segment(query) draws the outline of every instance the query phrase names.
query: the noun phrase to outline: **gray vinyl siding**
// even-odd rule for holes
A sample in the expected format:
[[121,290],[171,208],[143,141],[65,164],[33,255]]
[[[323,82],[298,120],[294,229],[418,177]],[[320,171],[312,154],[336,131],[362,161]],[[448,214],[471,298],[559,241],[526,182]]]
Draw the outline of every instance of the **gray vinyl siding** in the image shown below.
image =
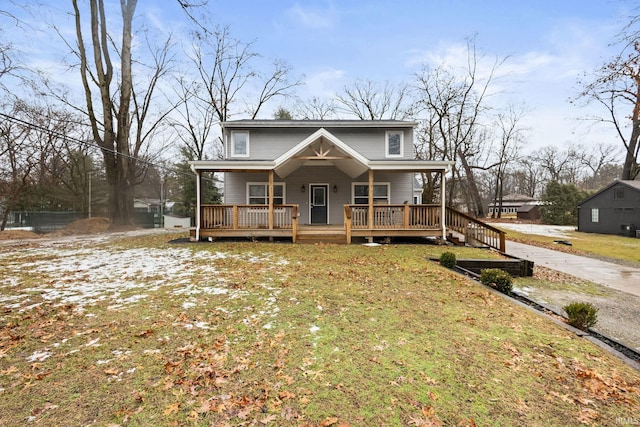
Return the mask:
[[[316,166],[299,168],[283,180],[277,176],[273,180],[277,183],[285,183],[285,203],[299,205],[299,224],[308,224],[310,216],[310,199],[309,184],[327,184],[329,188],[328,194],[328,212],[330,224],[344,224],[344,205],[353,203],[352,182],[368,183],[368,174],[352,179],[336,168],[329,166]],[[268,173],[226,173],[224,180],[225,204],[247,204],[246,182],[268,182]],[[390,183],[391,204],[412,203],[413,195],[413,174],[407,173],[376,172],[374,176],[375,183]],[[333,191],[334,186],[338,187],[337,192]],[[301,191],[302,186],[305,186],[305,192]]]
[[[385,136],[387,131],[400,131],[404,133],[403,146],[403,159],[415,159],[415,148],[413,144],[413,129],[408,127],[401,127],[397,128],[356,128],[352,129],[344,128],[324,128],[329,132],[370,160],[386,160],[385,145]],[[311,128],[291,128],[287,129],[277,128],[248,129],[250,137],[250,160],[274,160],[298,144],[317,131],[319,127]],[[225,156],[230,159],[231,130],[225,130]],[[234,127],[233,131],[241,130]]]

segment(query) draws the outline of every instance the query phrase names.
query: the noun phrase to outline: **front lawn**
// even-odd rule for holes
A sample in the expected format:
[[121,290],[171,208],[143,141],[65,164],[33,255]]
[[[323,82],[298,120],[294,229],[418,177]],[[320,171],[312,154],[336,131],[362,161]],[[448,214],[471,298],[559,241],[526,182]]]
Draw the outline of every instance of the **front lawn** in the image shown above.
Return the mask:
[[640,374],[600,348],[576,336],[545,317],[521,307],[426,259],[453,250],[459,258],[491,256],[487,251],[424,245],[303,245],[238,242],[170,244],[167,236],[146,236],[105,243],[67,244],[0,247],[0,325],[0,425],[186,425],[399,426],[614,425],[638,419]]

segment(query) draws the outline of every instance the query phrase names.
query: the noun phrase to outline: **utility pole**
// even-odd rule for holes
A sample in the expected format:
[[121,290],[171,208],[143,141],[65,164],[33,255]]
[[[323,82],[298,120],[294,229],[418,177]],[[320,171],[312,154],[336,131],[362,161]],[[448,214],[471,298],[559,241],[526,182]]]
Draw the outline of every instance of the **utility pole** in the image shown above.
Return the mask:
[[88,180],[88,217],[91,218],[92,216],[92,182],[91,184],[92,178],[92,174],[93,170],[89,170],[88,172],[87,170]]

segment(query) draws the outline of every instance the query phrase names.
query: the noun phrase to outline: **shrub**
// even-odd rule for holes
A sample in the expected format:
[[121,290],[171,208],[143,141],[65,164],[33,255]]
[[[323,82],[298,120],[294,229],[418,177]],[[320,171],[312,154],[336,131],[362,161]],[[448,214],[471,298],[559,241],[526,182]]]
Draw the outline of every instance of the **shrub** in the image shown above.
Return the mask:
[[568,317],[568,322],[570,325],[582,330],[585,330],[593,326],[597,323],[597,317],[598,309],[593,304],[586,302],[573,302],[563,307]]
[[511,293],[512,289],[512,284],[513,280],[510,274],[502,270],[498,269],[481,269],[481,275],[480,279],[482,284],[489,286],[493,286],[499,291],[503,293],[507,294]]
[[439,261],[442,266],[452,269],[456,266],[456,257],[455,253],[451,252],[445,252],[441,254]]

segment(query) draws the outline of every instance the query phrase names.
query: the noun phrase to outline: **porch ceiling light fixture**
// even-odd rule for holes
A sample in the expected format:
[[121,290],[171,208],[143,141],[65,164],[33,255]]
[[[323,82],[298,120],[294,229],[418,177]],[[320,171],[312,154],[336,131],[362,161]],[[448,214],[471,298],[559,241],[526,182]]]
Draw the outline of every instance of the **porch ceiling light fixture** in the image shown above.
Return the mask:
[[338,189],[337,185],[334,185],[333,187],[333,191],[335,194],[338,190]]
[[306,188],[304,184],[301,186],[301,191],[303,194],[306,190]]

